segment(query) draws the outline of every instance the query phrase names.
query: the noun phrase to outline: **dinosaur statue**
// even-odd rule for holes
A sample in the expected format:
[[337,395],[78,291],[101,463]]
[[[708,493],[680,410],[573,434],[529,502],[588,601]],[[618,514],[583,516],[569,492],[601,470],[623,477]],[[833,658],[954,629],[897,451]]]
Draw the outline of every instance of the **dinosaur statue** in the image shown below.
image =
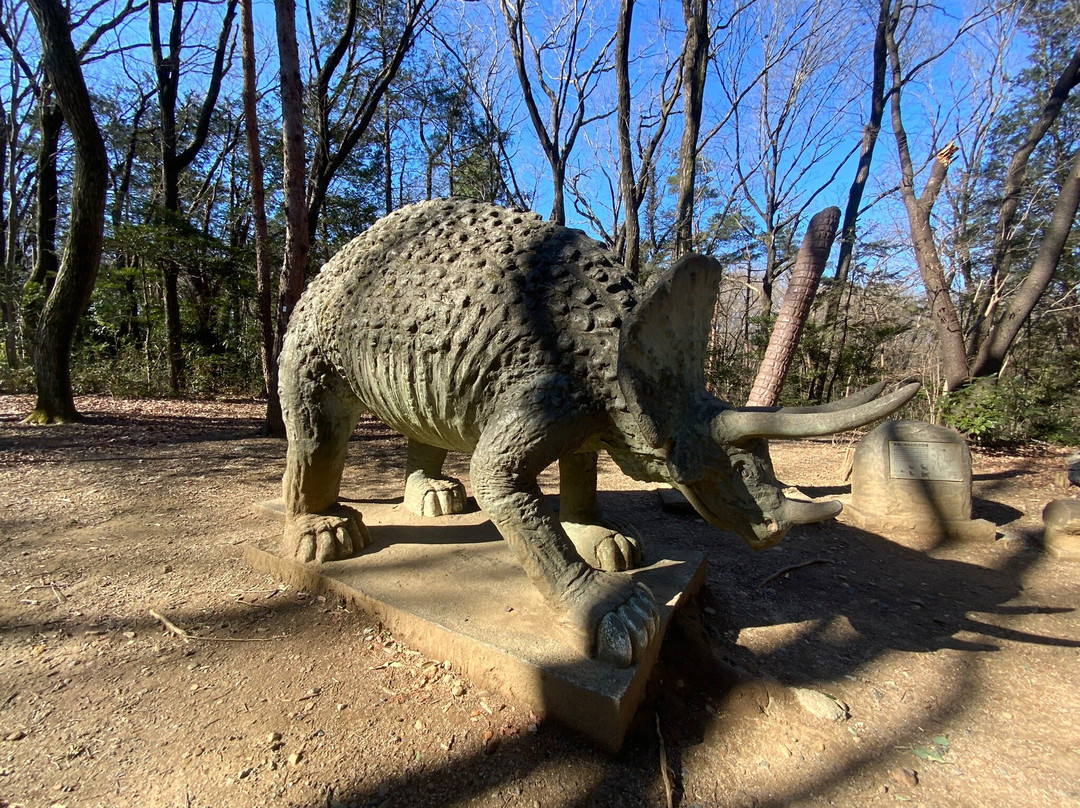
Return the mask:
[[[409,205],[384,218],[337,253],[312,282],[293,313],[280,360],[280,394],[289,444],[283,486],[286,505],[285,552],[301,562],[321,562],[353,556],[369,542],[359,512],[337,504],[348,439],[366,410],[408,438],[405,502],[419,513],[461,512],[465,499],[460,482],[441,474],[447,450],[471,453],[470,480],[475,497],[582,652],[625,668],[641,656],[658,627],[658,610],[650,591],[623,572],[642,561],[641,542],[630,527],[598,509],[596,494],[596,452],[604,448],[626,474],[638,480],[671,483],[713,525],[736,532],[754,548],[771,547],[794,525],[826,520],[841,511],[840,502],[810,503],[786,499],[772,469],[766,439],[817,436],[852,429],[886,416],[916,395],[916,383],[881,398],[882,384],[841,402],[798,410],[738,409],[706,392],[703,359],[722,267],[710,257],[686,255],[646,289],[626,276],[611,252],[582,233],[525,213],[475,201],[443,200]],[[537,484],[537,474],[556,460],[560,463],[560,512],[553,512]]]

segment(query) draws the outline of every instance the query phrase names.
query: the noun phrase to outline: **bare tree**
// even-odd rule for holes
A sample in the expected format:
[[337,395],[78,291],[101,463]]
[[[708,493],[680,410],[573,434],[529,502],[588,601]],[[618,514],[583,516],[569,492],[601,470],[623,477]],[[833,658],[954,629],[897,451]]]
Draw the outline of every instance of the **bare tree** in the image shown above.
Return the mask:
[[274,326],[268,228],[265,204],[264,172],[257,106],[257,75],[252,4],[253,0],[242,0],[242,14],[241,19],[244,117],[249,167],[255,248],[257,301],[262,338],[260,356],[267,397],[266,428],[270,434],[280,434],[284,431],[277,386],[277,369],[274,351]]
[[629,56],[634,0],[622,0],[616,39],[615,68],[617,91],[617,136],[619,152],[619,197],[624,218],[623,226],[616,242],[616,250],[622,254],[624,265],[632,277],[637,277],[640,269],[641,224],[640,211],[655,175],[657,153],[667,133],[667,127],[682,87],[681,59],[668,65],[649,110],[639,116],[636,141],[639,153],[639,165],[635,170],[634,141],[631,136],[631,84],[629,72]]
[[[759,2],[745,27],[764,43],[760,46],[760,66],[754,76],[724,75],[724,93],[731,99],[731,129],[725,146],[726,160],[718,163],[719,170],[733,169],[738,210],[747,212],[739,217],[745,235],[758,241],[761,249],[760,288],[766,309],[772,306],[773,286],[794,260],[796,234],[812,205],[833,183],[852,150],[847,147],[852,133],[843,114],[850,94],[846,65],[851,61],[850,45],[841,34],[849,25],[833,6],[822,1],[806,7],[793,7],[780,3]],[[749,79],[755,84],[745,91],[739,87]]]
[[[460,17],[449,24],[445,35],[441,26],[430,26],[428,30],[439,58],[453,64],[471,99],[478,107],[479,122],[490,145],[493,164],[489,165],[495,192],[487,195],[493,200],[498,198],[524,209],[529,207],[530,193],[519,184],[516,167],[518,154],[514,149],[514,134],[523,122],[520,113],[520,94],[513,89],[514,81],[508,78],[498,48],[504,24],[501,11],[485,4],[469,4],[477,10],[466,16],[466,6],[462,4]],[[485,21],[476,11],[490,11],[492,17]],[[441,7],[445,15],[449,6],[445,5]]]
[[[609,55],[614,36],[601,43],[597,42],[593,31],[587,29],[587,0],[574,0],[552,22],[542,40],[537,42],[529,32],[525,18],[526,0],[500,0],[510,39],[511,49],[525,103],[531,121],[551,170],[553,189],[551,220],[559,224],[566,224],[565,194],[568,160],[583,127],[610,114],[610,110],[590,116],[586,112],[587,102],[594,92],[602,75],[610,69]],[[548,100],[549,117],[546,123],[541,113],[534,88],[534,83]]]
[[871,80],[869,84],[870,111],[863,129],[855,175],[849,189],[840,232],[840,241],[836,266],[830,290],[826,297],[823,327],[825,334],[824,366],[818,368],[809,396],[819,401],[830,399],[838,377],[839,357],[845,346],[846,330],[837,325],[846,286],[849,280],[856,241],[858,221],[863,205],[863,199],[886,106],[885,86],[888,63],[885,37],[890,15],[890,0],[880,0],[871,55]]
[[[190,166],[205,144],[224,74],[234,18],[238,0],[227,0],[225,13],[207,84],[193,133],[188,143],[181,146],[177,114],[181,77],[182,53],[186,26],[184,0],[172,0],[166,51],[162,41],[161,0],[149,0],[150,42],[157,81],[158,108],[160,115],[159,141],[164,210],[170,215],[179,215],[181,211],[180,176]],[[164,275],[166,324],[170,370],[170,390],[177,395],[184,386],[184,360],[182,344],[178,285],[180,268],[176,262],[166,261],[163,267]]]
[[[304,137],[303,94],[295,20],[296,13],[295,0],[275,0],[276,24],[279,54],[283,141],[283,177],[286,226],[283,262],[280,276],[272,364],[276,365],[291,313],[302,293],[310,246],[310,235],[306,197],[307,176]],[[284,424],[270,419],[269,409],[267,428],[272,435],[284,435]]]
[[[303,83],[296,30],[296,8],[294,0],[275,0],[282,105],[286,228],[284,255],[277,304],[277,320],[272,363],[276,364],[291,315],[302,293],[311,249],[331,181],[366,133],[418,32],[428,21],[436,0],[407,0],[392,45],[378,51],[380,62],[374,73],[362,69],[372,56],[359,57],[357,52],[358,0],[349,0],[344,27],[325,58],[313,47],[314,73],[311,92],[315,108],[314,147],[310,171],[306,163]],[[272,434],[283,434],[283,424],[270,420],[277,415],[268,411],[268,428]],[[315,23],[308,17],[308,32],[314,43],[317,35]],[[343,65],[343,75],[336,73]]]
[[[309,241],[314,242],[319,220],[331,182],[366,135],[417,36],[429,23],[438,0],[404,0],[400,3],[375,4],[370,11],[373,16],[365,18],[358,0],[348,0],[342,32],[330,45],[329,52],[323,57],[318,50],[316,25],[309,19],[309,36],[313,42],[312,57],[314,61],[311,93],[315,110],[314,144],[306,199]],[[360,29],[375,37],[373,42],[365,42],[357,35]]]
[[[892,7],[886,37],[892,82],[890,98],[894,133],[902,172],[901,193],[907,212],[914,250],[937,335],[946,391],[958,390],[972,378],[992,375],[999,370],[1020,329],[1045,291],[1057,267],[1080,202],[1080,157],[1075,160],[1063,183],[1053,214],[1034,258],[1005,309],[999,312],[1011,267],[1010,244],[1019,190],[1030,154],[1051,129],[1071,91],[1080,83],[1080,48],[1058,78],[1010,163],[1003,201],[999,208],[994,251],[990,271],[993,286],[991,293],[982,297],[984,308],[975,318],[980,337],[968,343],[951,292],[951,286],[935,239],[932,212],[958,148],[953,142],[937,151],[922,193],[915,195],[915,169],[903,116],[903,89],[914,74],[928,62],[924,59],[907,68],[900,48],[914,23],[914,14],[904,15],[905,7],[898,2]],[[953,40],[976,23],[975,19],[964,21]],[[969,353],[971,345],[977,347],[973,356]]]
[[700,131],[710,43],[710,29],[708,0],[683,0],[683,13],[686,26],[686,34],[681,58],[682,86],[684,102],[684,128],[679,152],[678,195],[676,205],[675,244],[675,256],[678,257],[693,250],[694,203]]
[[29,9],[24,6],[15,7],[3,1],[0,5],[0,37],[10,52],[6,80],[0,84],[4,91],[0,95],[0,166],[0,288],[3,297],[0,302],[6,362],[10,368],[20,367],[18,285],[21,281],[20,266],[25,258],[21,234],[33,200],[32,187],[35,177],[30,142],[34,100],[40,92],[41,81],[37,71],[28,64],[21,52],[21,41],[26,31],[33,29]]
[[80,418],[74,404],[70,378],[70,352],[76,324],[88,305],[99,267],[103,240],[108,167],[104,144],[94,115],[78,57],[71,39],[67,12],[58,0],[28,0],[42,39],[42,60],[74,140],[75,164],[67,245],[58,273],[39,320],[34,364],[37,384],[37,402],[26,422],[38,424],[72,421]]

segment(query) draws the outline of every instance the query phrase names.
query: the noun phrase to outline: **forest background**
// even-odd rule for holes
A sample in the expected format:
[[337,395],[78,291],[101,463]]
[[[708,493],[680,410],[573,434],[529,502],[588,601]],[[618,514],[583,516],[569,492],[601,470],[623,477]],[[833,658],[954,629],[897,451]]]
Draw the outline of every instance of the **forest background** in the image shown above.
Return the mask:
[[268,396],[267,427],[280,431],[274,362],[290,312],[306,282],[334,252],[386,212],[435,196],[471,197],[534,210],[595,235],[645,284],[687,250],[712,254],[725,265],[710,345],[709,376],[714,392],[739,405],[746,400],[772,333],[810,217],[833,205],[840,231],[801,333],[778,400],[784,404],[826,401],[878,379],[922,378],[921,416],[954,425],[982,443],[1080,442],[1080,237],[1074,224],[1080,199],[1080,0],[935,4],[909,0],[731,0],[640,3],[633,0],[332,0],[295,4],[295,0],[86,0],[0,0],[0,287],[3,322],[0,391],[38,390],[37,422],[77,418],[71,393],[153,396]]

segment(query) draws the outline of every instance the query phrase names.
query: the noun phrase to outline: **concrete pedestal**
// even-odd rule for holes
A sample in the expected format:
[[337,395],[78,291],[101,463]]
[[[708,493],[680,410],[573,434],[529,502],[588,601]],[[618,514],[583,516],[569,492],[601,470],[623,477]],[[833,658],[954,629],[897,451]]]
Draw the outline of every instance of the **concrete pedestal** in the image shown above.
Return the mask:
[[[446,660],[481,685],[524,701],[539,715],[569,725],[612,751],[617,751],[641,701],[666,630],[676,609],[699,590],[706,574],[703,555],[652,543],[645,545],[650,566],[632,572],[651,589],[661,610],[661,629],[642,661],[624,671],[581,657],[559,639],[555,616],[525,575],[502,538],[481,512],[431,519],[416,516],[400,505],[349,503],[361,510],[373,544],[356,558],[319,565],[304,565],[279,557],[276,531],[263,547],[245,546],[244,558],[252,566],[284,582],[318,594],[338,596],[371,614],[405,643],[433,659]],[[266,503],[263,511],[281,515],[281,503]]]

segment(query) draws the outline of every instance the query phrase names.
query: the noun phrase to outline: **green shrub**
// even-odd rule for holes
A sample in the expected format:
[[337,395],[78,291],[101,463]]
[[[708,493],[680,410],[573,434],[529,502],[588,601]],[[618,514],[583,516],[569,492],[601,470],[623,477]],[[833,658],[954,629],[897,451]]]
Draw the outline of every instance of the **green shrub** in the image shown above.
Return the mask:
[[991,448],[1013,447],[1036,439],[1065,445],[1075,445],[1080,439],[1080,425],[1076,419],[1080,408],[1080,391],[1076,390],[1069,376],[1046,369],[1037,375],[996,377],[975,380],[966,386],[943,397],[940,410],[942,422],[962,432],[976,445]]

